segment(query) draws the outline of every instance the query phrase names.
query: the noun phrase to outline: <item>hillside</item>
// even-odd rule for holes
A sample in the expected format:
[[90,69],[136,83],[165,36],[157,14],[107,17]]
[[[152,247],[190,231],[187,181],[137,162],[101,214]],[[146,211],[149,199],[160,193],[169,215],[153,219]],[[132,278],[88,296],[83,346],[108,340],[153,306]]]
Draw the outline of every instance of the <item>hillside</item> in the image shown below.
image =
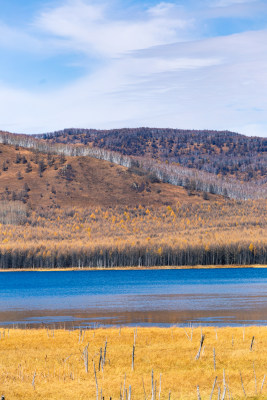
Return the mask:
[[[78,144],[55,144],[25,135],[1,133],[0,141],[0,268],[27,268],[96,267],[172,265],[265,264],[267,260],[266,243],[266,192],[262,191],[260,185],[243,183],[235,179],[223,179],[209,173],[153,160],[147,157],[124,156],[117,152]],[[250,200],[233,200],[237,196]],[[224,197],[217,195],[223,191],[227,191]]]
[[[70,157],[62,155],[47,154],[37,151],[4,144],[0,144],[0,200],[19,201],[28,204],[31,208],[42,207],[91,207],[95,206],[106,207],[124,206],[134,207],[140,205],[155,206],[172,205],[179,201],[183,203],[201,203],[205,201],[201,192],[192,191],[189,196],[187,191],[183,188],[160,182],[155,176],[137,168],[128,168],[105,161],[89,157]],[[221,197],[213,195],[209,195],[209,201],[217,200]]]
[[176,163],[189,168],[193,168],[222,176],[230,177],[245,181],[256,181],[262,183],[267,183],[267,172],[266,168],[267,158],[267,138],[250,137],[227,131],[205,131],[169,129],[141,128],[131,129],[96,130],[90,129],[65,129],[61,131],[35,136],[53,143],[78,144],[88,145],[118,152],[124,155],[146,157],[170,163]]

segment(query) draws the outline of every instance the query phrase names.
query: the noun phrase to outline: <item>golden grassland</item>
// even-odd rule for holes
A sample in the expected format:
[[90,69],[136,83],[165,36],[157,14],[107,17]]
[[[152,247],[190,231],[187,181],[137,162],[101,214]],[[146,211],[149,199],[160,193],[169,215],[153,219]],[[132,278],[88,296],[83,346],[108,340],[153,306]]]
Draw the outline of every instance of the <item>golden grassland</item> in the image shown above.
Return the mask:
[[[217,377],[212,399],[217,399],[220,390],[220,398],[231,399],[244,399],[246,394],[248,399],[267,399],[267,385],[264,379],[267,369],[267,327],[223,328],[204,327],[192,328],[116,328],[89,330],[54,330],[39,329],[35,330],[1,329],[0,352],[0,395],[4,395],[7,400],[28,399],[47,399],[51,400],[94,399],[101,398],[110,399],[170,399],[198,399],[198,386],[200,399],[210,399],[213,383]],[[205,336],[199,359],[195,359],[200,346],[201,335]],[[134,368],[132,362],[133,347],[135,343]],[[152,398],[152,370],[154,395]]]

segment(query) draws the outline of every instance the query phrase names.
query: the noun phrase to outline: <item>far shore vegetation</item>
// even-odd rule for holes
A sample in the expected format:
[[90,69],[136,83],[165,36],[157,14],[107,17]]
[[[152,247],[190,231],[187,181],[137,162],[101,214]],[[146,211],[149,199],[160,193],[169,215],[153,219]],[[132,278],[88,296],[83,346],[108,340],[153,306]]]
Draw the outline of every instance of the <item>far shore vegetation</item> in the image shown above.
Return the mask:
[[30,209],[20,202],[2,202],[0,210],[0,269],[29,269],[86,268],[147,267],[216,266],[241,265],[267,265],[266,201],[257,201],[235,202],[230,200],[223,203],[219,202],[195,204],[182,204],[178,201],[175,206],[151,207],[138,206],[133,208],[125,207],[104,208],[98,207],[90,208]]

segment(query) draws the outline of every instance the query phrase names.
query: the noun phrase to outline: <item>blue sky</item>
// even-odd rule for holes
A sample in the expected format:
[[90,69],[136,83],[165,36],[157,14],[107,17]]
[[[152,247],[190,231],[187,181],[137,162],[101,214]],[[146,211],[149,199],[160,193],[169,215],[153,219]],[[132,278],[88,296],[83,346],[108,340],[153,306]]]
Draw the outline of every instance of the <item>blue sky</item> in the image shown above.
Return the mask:
[[267,136],[267,2],[255,0],[182,0],[178,1],[102,0],[57,0],[53,1],[33,0],[0,0],[0,129],[14,132],[33,133],[47,132],[68,127],[103,128],[148,126],[196,129],[227,129],[250,135]]

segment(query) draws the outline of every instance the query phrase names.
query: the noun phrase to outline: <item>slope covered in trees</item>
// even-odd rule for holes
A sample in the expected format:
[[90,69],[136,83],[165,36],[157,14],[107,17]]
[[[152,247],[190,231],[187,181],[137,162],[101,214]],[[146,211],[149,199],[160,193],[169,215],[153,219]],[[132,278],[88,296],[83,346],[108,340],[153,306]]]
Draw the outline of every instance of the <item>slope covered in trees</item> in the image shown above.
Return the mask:
[[48,209],[31,211],[27,206],[11,202],[0,205],[0,264],[0,268],[48,268],[91,267],[144,266],[184,265],[267,264],[266,202],[260,201],[251,201],[241,202],[229,201],[227,202],[209,202],[190,204],[183,204],[179,202],[172,206],[152,207],[121,207],[105,208],[101,207]]
[[176,163],[189,168],[193,168],[222,176],[234,177],[246,181],[257,181],[261,183],[267,183],[266,163],[267,159],[267,138],[250,137],[227,131],[204,131],[169,129],[137,128],[132,129],[97,130],[89,129],[69,129],[37,136],[53,143],[78,144],[88,145],[100,148],[119,152],[124,155],[143,157],[143,156],[169,163]]
[[[184,265],[267,264],[266,211],[266,192],[263,184],[241,181],[234,178],[219,177],[214,174],[147,157],[126,155],[110,150],[78,144],[53,143],[25,135],[16,135],[0,132],[0,268],[37,268],[141,266]],[[251,200],[241,201],[234,198]]]
[[[41,207],[64,207],[77,206],[81,207],[96,206],[103,206],[107,207],[122,206],[134,207],[140,204],[157,206],[174,204],[178,201],[195,203],[204,201],[201,192],[192,191],[188,197],[188,191],[182,188],[160,182],[153,174],[139,169],[129,168],[109,162],[86,156],[69,156],[47,153],[6,144],[0,144],[0,201],[19,201],[31,208]],[[215,201],[219,196],[209,195],[209,201]]]
[[28,135],[19,135],[2,132],[0,132],[0,143],[14,145],[37,150],[49,154],[53,154],[69,156],[88,156],[99,159],[108,161],[125,167],[137,169],[145,174],[152,174],[157,179],[170,184],[183,187],[190,191],[195,190],[209,193],[222,195],[234,199],[258,199],[267,197],[267,185],[264,179],[248,181],[227,175],[216,174],[193,168],[185,167],[173,162],[156,160],[148,156],[141,156],[123,155],[122,153],[97,147],[91,145],[55,143],[45,139],[36,138]]

